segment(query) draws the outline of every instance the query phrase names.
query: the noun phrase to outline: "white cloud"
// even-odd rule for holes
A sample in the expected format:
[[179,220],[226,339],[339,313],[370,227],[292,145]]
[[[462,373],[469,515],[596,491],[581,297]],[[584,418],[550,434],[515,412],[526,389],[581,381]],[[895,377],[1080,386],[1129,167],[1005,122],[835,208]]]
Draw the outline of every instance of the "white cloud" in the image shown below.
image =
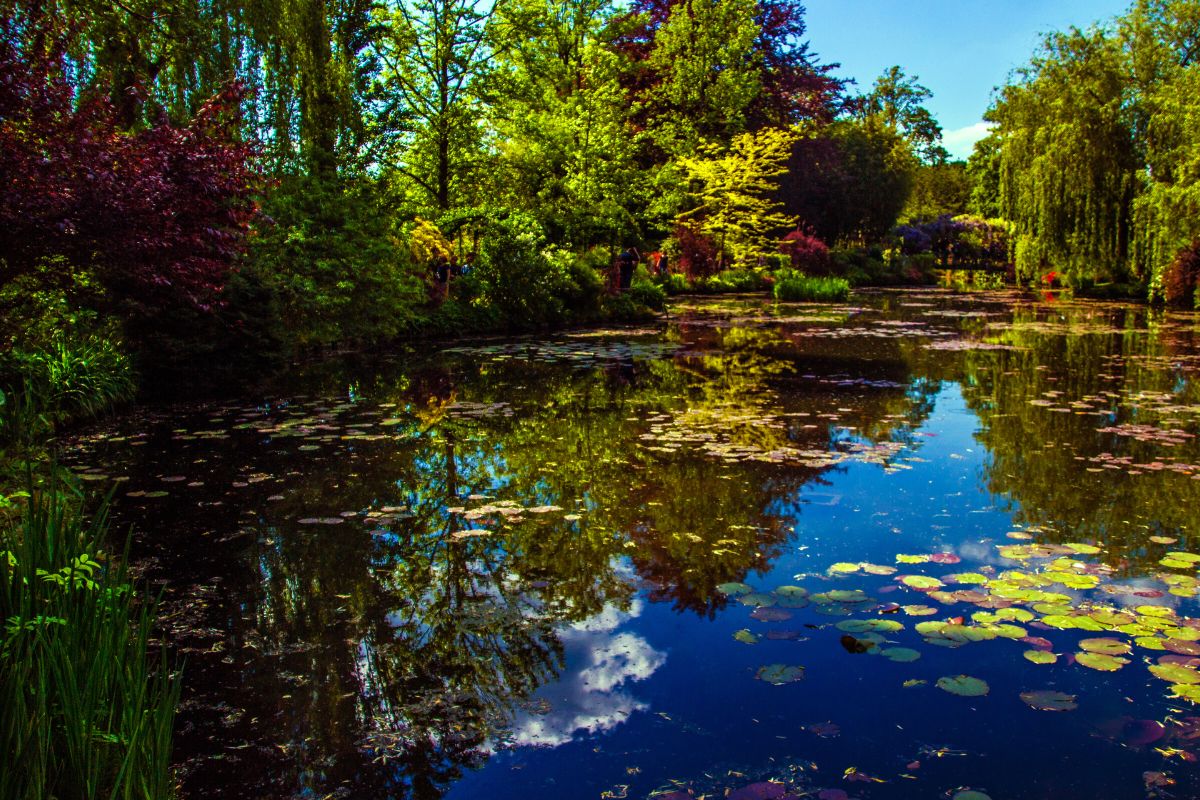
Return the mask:
[[954,130],[943,131],[942,145],[949,151],[952,159],[966,159],[971,155],[974,144],[988,134],[992,127],[992,123],[982,121]]
[[627,684],[649,678],[666,661],[666,654],[655,649],[641,636],[628,632],[615,633],[620,625],[641,613],[641,600],[635,600],[628,612],[623,612],[610,605],[593,617],[559,632],[565,648],[568,667],[558,681],[537,692],[537,698],[546,702],[549,708],[546,713],[519,712],[513,721],[507,741],[514,745],[555,747],[569,742],[580,732],[591,734],[612,729],[626,721],[633,713],[647,707],[627,690]]

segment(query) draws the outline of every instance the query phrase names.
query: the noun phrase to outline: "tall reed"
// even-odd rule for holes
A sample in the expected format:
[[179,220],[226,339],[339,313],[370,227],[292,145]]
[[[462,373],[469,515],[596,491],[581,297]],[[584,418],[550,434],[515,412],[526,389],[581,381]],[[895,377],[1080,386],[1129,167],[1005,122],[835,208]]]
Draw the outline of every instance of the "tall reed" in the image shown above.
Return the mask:
[[21,518],[0,530],[0,732],[0,796],[8,800],[44,800],[51,798],[158,800],[174,796],[174,781],[169,767],[174,715],[179,693],[179,676],[172,673],[165,653],[154,654],[150,639],[155,621],[154,603],[138,596],[128,578],[124,559],[102,553],[108,519],[104,508],[88,523],[80,516],[78,497],[56,480],[40,490],[32,482]]

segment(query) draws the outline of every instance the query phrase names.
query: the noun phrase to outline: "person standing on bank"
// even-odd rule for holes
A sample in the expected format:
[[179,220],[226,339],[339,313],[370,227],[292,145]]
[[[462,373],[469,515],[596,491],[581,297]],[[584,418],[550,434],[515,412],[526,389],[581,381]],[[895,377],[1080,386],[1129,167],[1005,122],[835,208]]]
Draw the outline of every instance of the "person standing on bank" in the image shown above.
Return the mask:
[[618,257],[619,267],[619,290],[624,291],[630,288],[635,266],[640,259],[640,255],[636,248],[627,248],[622,251]]

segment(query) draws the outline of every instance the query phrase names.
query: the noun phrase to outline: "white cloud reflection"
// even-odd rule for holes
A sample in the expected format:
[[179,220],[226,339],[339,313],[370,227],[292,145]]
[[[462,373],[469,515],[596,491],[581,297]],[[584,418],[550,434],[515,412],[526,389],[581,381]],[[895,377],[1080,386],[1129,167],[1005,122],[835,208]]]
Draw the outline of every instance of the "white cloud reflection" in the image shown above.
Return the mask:
[[616,631],[621,625],[640,614],[643,608],[640,600],[635,600],[627,613],[609,605],[599,614],[559,631],[565,650],[567,667],[559,681],[538,691],[534,700],[544,701],[545,713],[518,712],[506,740],[513,745],[555,747],[571,741],[578,734],[594,734],[612,729],[624,722],[635,712],[646,708],[646,704],[636,699],[629,690],[628,684],[648,678],[666,661],[666,655],[650,646],[646,640],[637,634]]

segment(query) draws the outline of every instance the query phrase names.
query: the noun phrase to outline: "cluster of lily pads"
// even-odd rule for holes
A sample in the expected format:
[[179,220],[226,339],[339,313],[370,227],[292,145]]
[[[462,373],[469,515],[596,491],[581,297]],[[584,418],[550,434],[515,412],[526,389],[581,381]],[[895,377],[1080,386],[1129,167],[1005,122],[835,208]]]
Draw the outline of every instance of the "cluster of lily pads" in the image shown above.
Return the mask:
[[[1181,550],[1165,551],[1158,563],[1164,569],[1133,584],[1116,581],[1116,569],[1096,559],[1103,549],[1087,542],[1061,544],[1035,543],[1000,544],[995,547],[998,558],[1018,568],[999,570],[993,567],[935,575],[901,572],[901,567],[959,563],[959,557],[951,553],[901,554],[894,557],[898,566],[867,563],[838,562],[827,568],[827,580],[859,574],[890,577],[901,588],[920,595],[922,603],[879,603],[862,589],[835,589],[811,593],[802,586],[782,586],[771,592],[756,591],[744,582],[718,585],[718,591],[753,609],[750,618],[767,623],[791,618],[792,610],[811,605],[817,613],[834,616],[872,616],[841,621],[834,626],[844,634],[842,644],[850,652],[869,653],[900,662],[917,661],[921,652],[889,639],[906,629],[905,618],[942,617],[917,621],[911,626],[926,645],[954,648],[1001,638],[1026,645],[1023,657],[1036,666],[1063,662],[1102,672],[1114,672],[1131,664],[1134,653],[1146,655],[1148,673],[1163,681],[1174,699],[1200,703],[1200,619],[1184,615],[1169,605],[1147,602],[1168,597],[1195,598],[1200,591],[1200,580],[1196,576],[1200,555]],[[1058,711],[1074,709],[1075,697],[1061,693],[1033,691],[1021,695],[1033,709]],[[977,697],[988,692],[987,683],[961,674],[938,679],[937,686],[950,693]],[[760,669],[757,678],[776,685],[802,679],[802,667],[772,664]],[[1068,630],[1093,634],[1073,643],[1074,652],[1062,651],[1050,640],[1029,629],[1044,632]],[[762,638],[748,628],[735,632],[734,639],[753,645]],[[951,615],[951,606],[974,605],[978,611]]]

